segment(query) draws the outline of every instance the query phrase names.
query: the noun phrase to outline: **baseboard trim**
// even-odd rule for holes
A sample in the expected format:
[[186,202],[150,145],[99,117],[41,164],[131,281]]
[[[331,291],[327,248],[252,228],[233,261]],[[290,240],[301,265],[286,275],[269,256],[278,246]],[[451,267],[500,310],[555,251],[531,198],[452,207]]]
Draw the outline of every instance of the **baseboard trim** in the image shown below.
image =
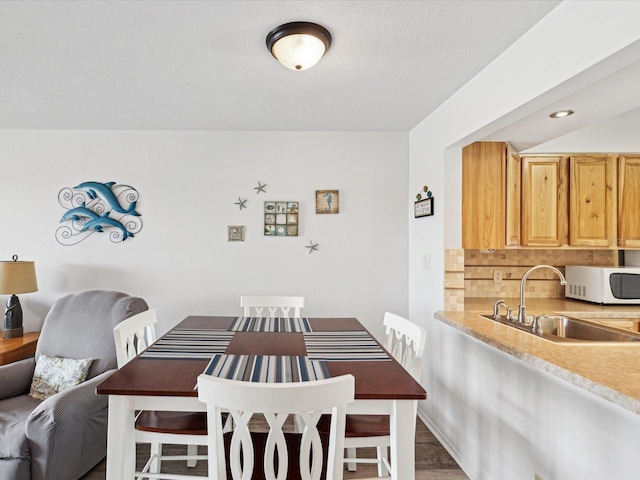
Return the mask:
[[468,473],[468,469],[465,466],[460,454],[449,441],[447,438],[429,418],[420,408],[418,408],[417,415],[447,451],[463,471],[469,478],[471,480],[476,480]]

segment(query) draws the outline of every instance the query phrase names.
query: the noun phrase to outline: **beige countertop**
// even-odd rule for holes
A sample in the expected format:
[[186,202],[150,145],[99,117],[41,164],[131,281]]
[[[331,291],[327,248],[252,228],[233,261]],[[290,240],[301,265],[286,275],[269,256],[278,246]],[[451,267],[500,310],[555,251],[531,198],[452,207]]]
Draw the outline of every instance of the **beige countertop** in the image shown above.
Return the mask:
[[[640,343],[626,344],[588,344],[556,343],[482,317],[481,314],[491,314],[493,299],[473,299],[465,298],[465,311],[459,312],[450,311],[436,312],[435,318],[487,344],[522,360],[539,369],[573,384],[635,413],[640,415]],[[640,306],[603,306],[565,299],[533,299],[526,299],[527,314],[553,313],[585,318],[640,318]],[[504,300],[517,313],[518,302],[517,298]]]

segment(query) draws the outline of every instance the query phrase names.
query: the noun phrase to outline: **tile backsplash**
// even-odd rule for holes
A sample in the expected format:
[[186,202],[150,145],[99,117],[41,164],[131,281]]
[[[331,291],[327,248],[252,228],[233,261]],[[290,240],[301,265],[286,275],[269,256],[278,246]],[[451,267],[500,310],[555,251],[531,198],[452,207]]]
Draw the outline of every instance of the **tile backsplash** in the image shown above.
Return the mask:
[[[448,249],[445,253],[445,310],[464,310],[464,297],[514,298],[519,296],[520,280],[524,274],[530,267],[541,264],[553,265],[563,272],[566,265],[618,266],[618,252],[614,250],[586,250],[530,249],[497,250],[492,253],[478,250]],[[527,281],[527,297],[532,298],[564,298],[564,289],[553,272],[547,269],[532,272]]]
[[454,311],[460,311],[464,310],[465,287],[465,251],[462,249],[445,249],[445,286],[444,296],[445,310]]

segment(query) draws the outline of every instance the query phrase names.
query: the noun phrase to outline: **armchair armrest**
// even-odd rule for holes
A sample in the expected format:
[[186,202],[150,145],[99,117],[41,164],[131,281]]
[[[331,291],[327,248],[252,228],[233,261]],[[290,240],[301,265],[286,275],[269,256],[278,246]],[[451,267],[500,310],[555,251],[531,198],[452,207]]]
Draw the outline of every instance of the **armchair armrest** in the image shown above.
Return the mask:
[[12,363],[0,367],[0,399],[8,398],[27,393],[29,392],[33,375],[35,368],[35,359],[32,357]]
[[[96,394],[96,387],[117,370],[113,369],[103,373],[76,386],[48,398],[38,405],[29,416],[26,423],[26,434],[32,451],[32,478],[76,478],[81,476],[106,455],[108,396]],[[68,459],[75,459],[71,463]]]

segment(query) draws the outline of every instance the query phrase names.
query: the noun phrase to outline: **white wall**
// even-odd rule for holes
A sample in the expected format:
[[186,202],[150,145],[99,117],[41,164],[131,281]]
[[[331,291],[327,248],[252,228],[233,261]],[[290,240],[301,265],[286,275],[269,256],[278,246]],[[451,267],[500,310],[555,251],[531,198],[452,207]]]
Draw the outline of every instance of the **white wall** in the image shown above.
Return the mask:
[[[4,174],[0,178],[0,222],[3,226],[0,258],[9,259],[14,252],[24,260],[35,260],[39,286],[37,293],[19,295],[25,311],[25,329],[38,329],[51,304],[63,294],[89,289],[114,289],[140,296],[159,311],[159,330],[164,331],[189,314],[240,314],[239,297],[243,294],[304,295],[306,316],[357,316],[378,336],[385,309],[407,315],[407,219],[408,134],[396,133],[96,132],[4,131],[0,133],[0,147]],[[141,196],[137,206],[144,224],[140,233],[124,242],[112,243],[105,234],[95,234],[75,246],[61,246],[54,236],[64,209],[56,201],[60,190],[86,181],[115,182],[134,186]],[[264,237],[263,232],[263,202],[267,200],[300,201],[300,233],[298,237]],[[315,190],[336,189],[340,192],[340,214],[334,215],[315,214]],[[245,242],[227,242],[227,225],[246,225]],[[258,180],[267,184],[266,194],[255,194]],[[305,247],[311,241],[319,244],[319,251],[309,254]],[[247,198],[247,209],[239,210],[238,197]]]
[[[482,138],[543,107],[545,101],[556,101],[560,98],[554,91],[570,93],[571,86],[583,87],[586,82],[595,82],[609,74],[604,67],[624,62],[609,61],[625,49],[640,45],[640,30],[636,20],[640,14],[640,3],[636,2],[563,2],[546,17],[410,132],[410,157],[409,198],[413,199],[416,187],[428,182],[436,198],[436,215],[428,219],[409,220],[409,316],[434,334],[428,336],[422,382],[428,393],[428,399],[420,403],[420,412],[437,431],[456,459],[471,478],[501,478],[503,455],[487,456],[486,452],[502,452],[504,439],[498,436],[478,435],[481,425],[490,423],[493,413],[480,409],[470,412],[475,423],[460,425],[462,409],[475,408],[463,402],[472,402],[468,390],[449,391],[449,378],[456,378],[464,367],[461,356],[467,357],[467,353],[462,347],[444,361],[438,346],[457,342],[456,338],[442,331],[433,318],[434,311],[442,310],[444,281],[443,258],[444,248],[460,248],[461,202],[461,179],[460,175],[461,147]],[[432,252],[431,270],[422,269],[420,257],[427,248]],[[529,451],[518,451],[510,461],[530,464]],[[486,388],[513,389],[517,391],[520,387],[507,381]],[[556,443],[558,457],[564,455],[572,446]],[[461,402],[450,401],[457,396]]]

